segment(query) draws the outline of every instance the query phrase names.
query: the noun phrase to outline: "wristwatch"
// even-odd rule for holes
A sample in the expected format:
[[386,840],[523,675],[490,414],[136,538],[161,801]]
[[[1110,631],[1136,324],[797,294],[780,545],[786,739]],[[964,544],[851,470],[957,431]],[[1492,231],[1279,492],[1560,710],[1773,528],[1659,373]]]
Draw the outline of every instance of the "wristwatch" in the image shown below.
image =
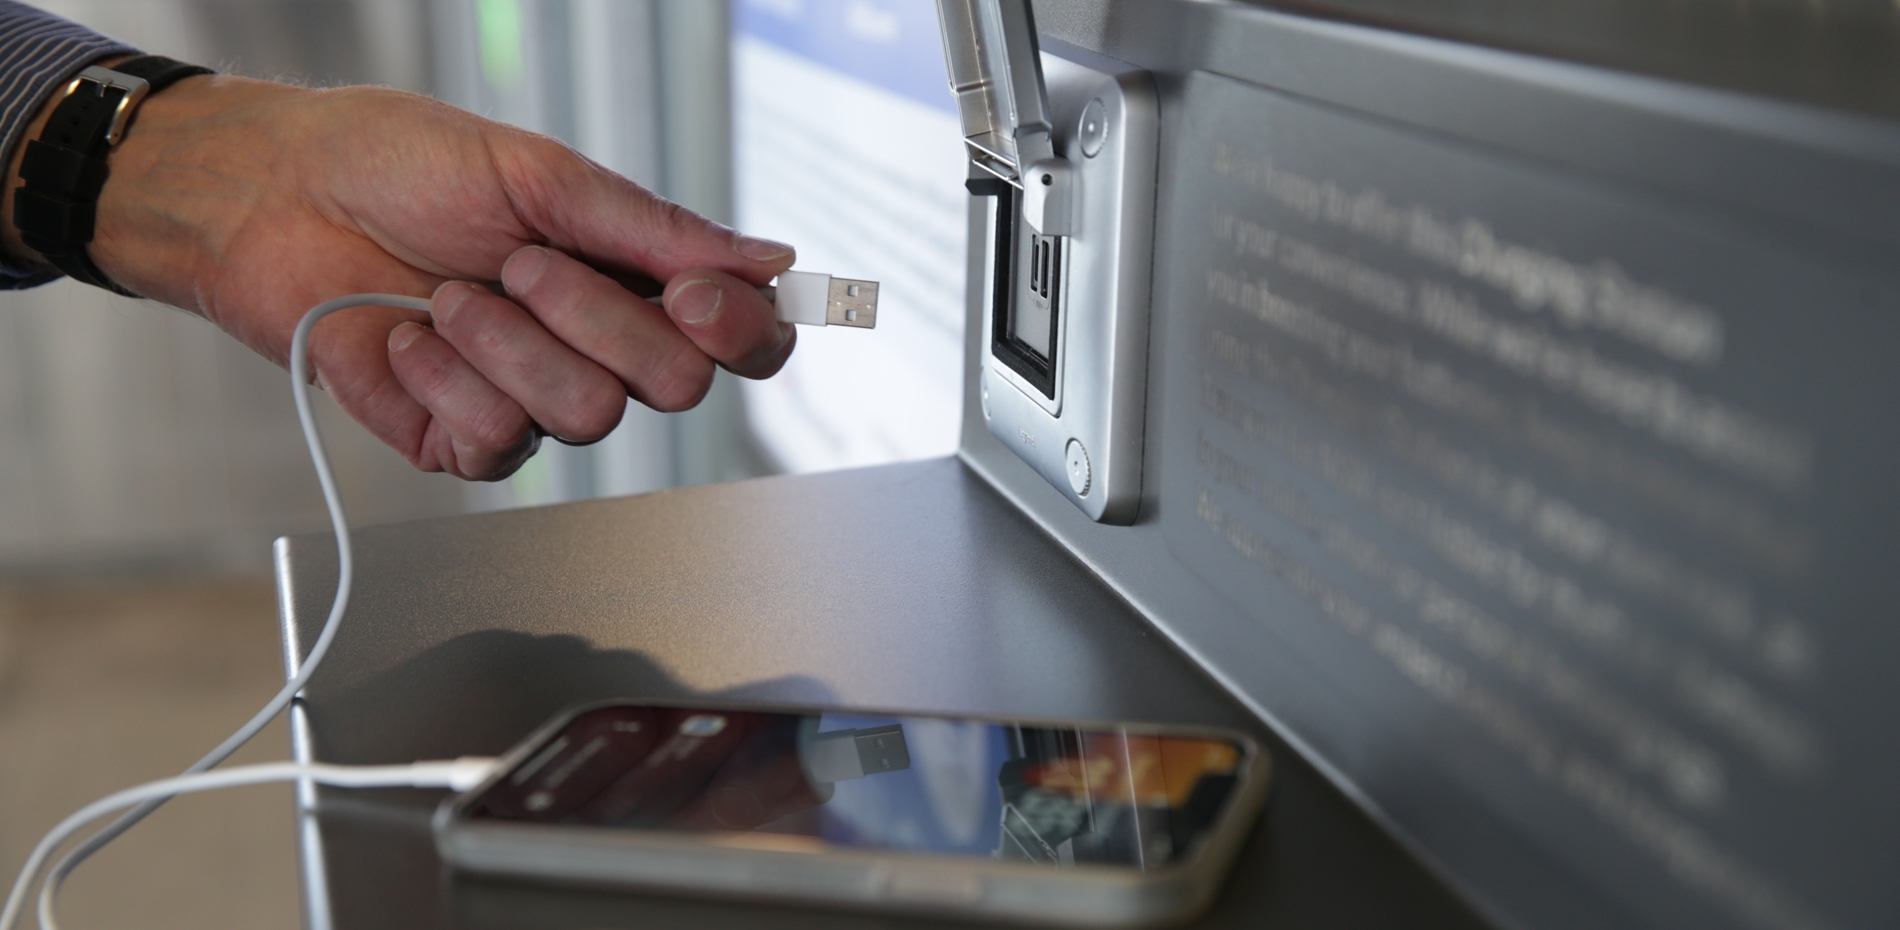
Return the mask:
[[77,280],[129,296],[137,296],[109,279],[91,260],[87,248],[94,236],[98,198],[108,176],[106,157],[122,139],[134,113],[145,98],[186,77],[214,73],[209,69],[159,56],[140,56],[107,68],[95,66],[84,69],[67,86],[38,139],[27,142],[20,169],[23,185],[16,190],[13,221],[24,241],[59,270]]

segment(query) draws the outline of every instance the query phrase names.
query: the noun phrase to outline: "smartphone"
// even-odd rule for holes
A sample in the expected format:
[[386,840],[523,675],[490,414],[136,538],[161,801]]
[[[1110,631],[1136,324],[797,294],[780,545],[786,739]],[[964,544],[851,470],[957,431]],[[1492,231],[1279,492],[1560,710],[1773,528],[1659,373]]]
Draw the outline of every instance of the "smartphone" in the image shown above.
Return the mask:
[[1259,746],[1242,734],[1205,728],[611,700],[564,711],[513,748],[484,783],[443,803],[433,823],[442,859],[464,871],[576,885],[621,887],[1084,927],[1143,927],[1189,920],[1207,906],[1252,826],[1269,783],[1270,761]]

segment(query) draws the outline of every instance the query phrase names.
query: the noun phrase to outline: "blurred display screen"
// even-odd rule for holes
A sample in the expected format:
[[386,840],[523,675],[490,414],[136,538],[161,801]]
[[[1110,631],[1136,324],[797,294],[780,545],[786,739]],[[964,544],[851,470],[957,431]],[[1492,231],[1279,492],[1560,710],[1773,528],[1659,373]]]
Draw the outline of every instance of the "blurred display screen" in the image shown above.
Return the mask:
[[782,713],[620,705],[586,711],[533,750],[469,808],[471,817],[485,819],[668,831],[775,834],[811,845],[969,855],[1066,865],[1089,863],[1152,868],[1185,856],[1216,821],[1237,782],[1244,756],[1238,745],[1223,739],[934,718]]
[[787,471],[802,472],[950,455],[956,450],[961,402],[967,207],[962,131],[948,83],[934,4],[927,0],[744,0],[733,4],[734,205],[739,228],[796,245],[797,268],[881,282],[877,329],[804,328],[793,356],[779,376],[743,383],[749,423],[763,450]]

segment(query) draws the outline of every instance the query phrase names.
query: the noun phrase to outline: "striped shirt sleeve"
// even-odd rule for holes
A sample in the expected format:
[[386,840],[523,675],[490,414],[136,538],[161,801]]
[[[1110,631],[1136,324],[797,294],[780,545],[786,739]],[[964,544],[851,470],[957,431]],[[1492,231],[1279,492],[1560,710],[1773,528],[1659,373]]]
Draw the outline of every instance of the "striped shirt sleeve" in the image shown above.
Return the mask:
[[[9,155],[15,151],[27,126],[48,96],[76,73],[100,58],[138,51],[131,46],[60,17],[10,0],[0,0],[0,154]],[[45,268],[12,264],[0,257],[0,289],[16,289],[38,285],[59,277],[59,273]],[[11,222],[11,217],[0,217],[0,222]]]

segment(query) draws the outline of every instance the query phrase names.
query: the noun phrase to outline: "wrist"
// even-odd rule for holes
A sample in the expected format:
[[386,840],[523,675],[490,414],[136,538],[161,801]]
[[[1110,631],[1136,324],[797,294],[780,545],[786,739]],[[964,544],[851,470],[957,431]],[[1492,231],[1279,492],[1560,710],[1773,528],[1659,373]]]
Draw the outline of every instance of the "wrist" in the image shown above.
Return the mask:
[[[7,259],[17,264],[51,267],[45,258],[24,242],[20,232],[12,223],[16,193],[21,183],[20,171],[28,141],[39,138],[54,110],[65,97],[65,84],[55,87],[41,103],[32,119],[23,127],[16,143],[8,154],[3,192],[0,198],[0,245]],[[138,56],[134,54],[116,54],[90,62],[92,66],[111,67]]]
[[[26,183],[9,183],[6,193],[12,249],[17,257],[52,265],[77,279],[121,293],[136,293],[192,308],[195,273],[207,266],[207,231],[230,223],[225,217],[245,198],[231,196],[232,180],[246,180],[221,176],[216,161],[197,161],[167,175],[182,141],[195,142],[231,107],[231,89],[262,88],[293,89],[261,82],[218,78],[201,68],[156,56],[114,57],[86,70],[35,114],[28,139],[10,164],[10,174]],[[239,164],[258,165],[258,150],[271,151],[270,142],[240,130],[218,143],[186,145],[198,155],[221,148],[228,163],[236,150]]]
[[201,75],[180,80],[163,93],[149,96],[107,160],[109,174],[100,195],[90,254],[95,264],[115,281],[143,296],[198,311],[200,284],[219,263],[242,225],[253,217],[254,209],[288,141],[260,136],[270,124],[256,117],[288,96],[310,92],[271,82],[216,75]]

